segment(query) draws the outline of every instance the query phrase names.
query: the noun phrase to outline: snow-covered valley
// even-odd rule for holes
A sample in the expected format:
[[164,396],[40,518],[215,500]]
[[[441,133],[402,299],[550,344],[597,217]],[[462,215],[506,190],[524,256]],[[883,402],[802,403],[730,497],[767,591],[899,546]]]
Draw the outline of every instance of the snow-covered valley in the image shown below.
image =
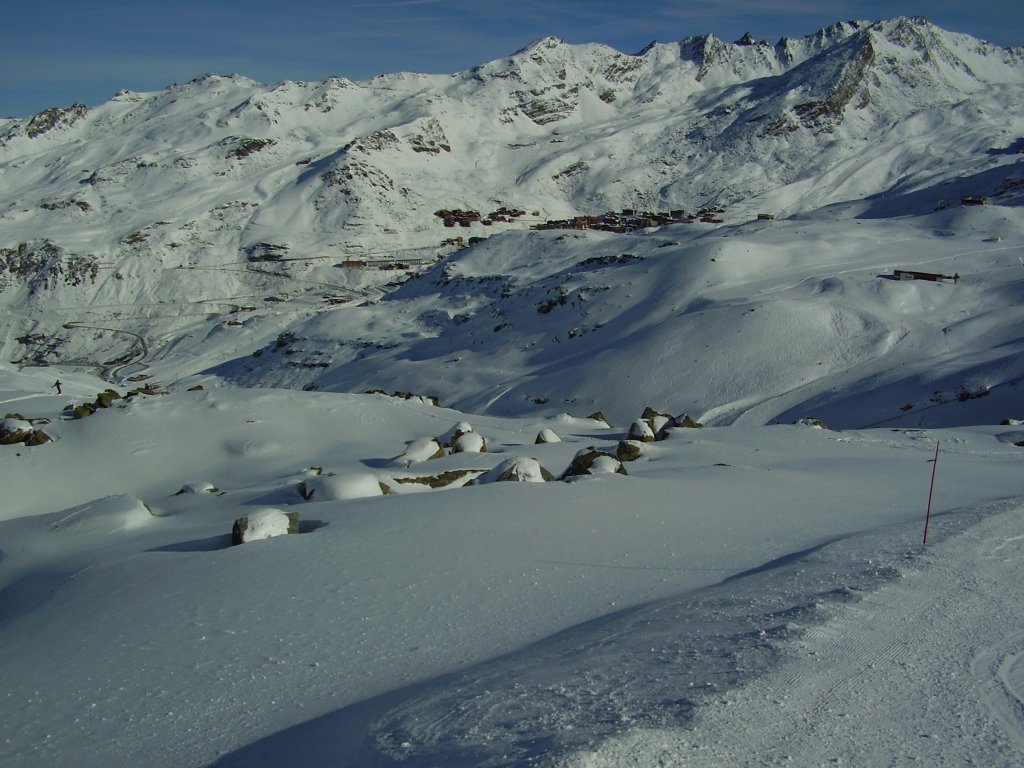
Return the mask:
[[[154,94],[122,94],[92,110],[72,108],[0,123],[0,628],[0,764],[15,766],[584,766],[845,764],[1016,765],[1024,755],[1024,627],[1015,602],[1024,584],[1020,530],[1024,515],[1024,217],[1021,213],[1024,71],[1020,49],[1002,49],[913,20],[844,24],[776,45],[694,38],[631,55],[547,38],[519,53],[449,77],[414,75],[265,86],[240,77],[207,77]],[[935,472],[928,545],[920,543]]]

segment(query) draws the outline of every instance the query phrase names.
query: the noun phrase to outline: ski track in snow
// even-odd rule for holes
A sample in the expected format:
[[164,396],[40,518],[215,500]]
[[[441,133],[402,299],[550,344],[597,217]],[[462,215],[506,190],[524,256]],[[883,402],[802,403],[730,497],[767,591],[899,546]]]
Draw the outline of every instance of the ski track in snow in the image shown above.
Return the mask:
[[[385,767],[406,765],[487,766],[554,765],[592,767],[702,764],[744,765],[744,754],[731,754],[722,734],[710,733],[718,751],[708,748],[701,723],[704,706],[718,713],[723,690],[727,701],[748,699],[743,686],[750,685],[756,699],[755,709],[775,713],[770,719],[754,715],[754,737],[742,741],[769,766],[789,759],[781,746],[810,732],[822,711],[834,714],[825,723],[844,717],[852,702],[871,706],[876,687],[849,698],[866,671],[921,667],[914,653],[933,629],[937,588],[921,591],[915,573],[893,582],[916,557],[905,548],[906,528],[846,538],[791,554],[712,587],[625,611],[565,631],[524,650],[356,707],[328,730],[322,765],[333,755],[341,765]],[[354,754],[331,745],[353,720],[367,730]],[[228,757],[218,765],[237,766],[282,746],[273,739]],[[938,519],[935,535],[940,542],[969,523],[971,515]],[[796,639],[814,661],[771,671],[791,653],[787,647]],[[797,764],[824,764],[826,756],[816,754]],[[850,757],[849,747],[831,741],[837,754]],[[722,727],[727,735],[734,727],[731,708]],[[592,754],[587,748],[610,737],[614,739]],[[838,604],[840,617],[821,625]],[[926,555],[920,565],[930,574],[932,558]]]
[[392,768],[400,766],[547,766],[551,768],[644,768],[648,766],[891,765],[1012,765],[1024,755],[1024,709],[1020,699],[1024,648],[1024,621],[1016,619],[1003,639],[992,645],[991,625],[1015,610],[1024,538],[994,538],[1024,518],[1023,508],[1004,504],[987,518],[971,513],[938,517],[929,549],[906,549],[906,527],[842,539],[780,558],[716,586],[631,609],[568,630],[515,653],[363,703],[292,733],[258,742],[218,761],[218,768],[275,764],[296,739],[317,738],[307,764]]
[[[914,567],[857,602],[836,606],[830,621],[810,628],[777,670],[743,688],[728,692],[698,712],[692,727],[682,730],[639,730],[559,763],[562,768],[627,768],[655,765],[748,766],[791,765],[1019,765],[1024,758],[1024,704],[1021,696],[1024,677],[1024,619],[1019,612],[1024,537],[999,538],[1000,534],[1024,521],[1024,510],[1016,506],[930,548]],[[992,627],[1006,627],[1000,641],[992,645]]]

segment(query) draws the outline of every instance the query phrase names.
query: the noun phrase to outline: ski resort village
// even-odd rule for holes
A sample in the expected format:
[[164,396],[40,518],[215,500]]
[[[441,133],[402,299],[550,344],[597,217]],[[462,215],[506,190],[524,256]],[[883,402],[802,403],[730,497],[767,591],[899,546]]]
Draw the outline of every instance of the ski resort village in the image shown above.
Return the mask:
[[268,84],[226,73],[0,121],[0,766],[24,768],[331,766],[622,768],[656,766],[1014,766],[1024,764],[1024,116],[1024,47],[1002,47],[916,17],[843,22],[776,42],[691,36],[631,53],[545,36],[521,50],[453,74],[401,73]]

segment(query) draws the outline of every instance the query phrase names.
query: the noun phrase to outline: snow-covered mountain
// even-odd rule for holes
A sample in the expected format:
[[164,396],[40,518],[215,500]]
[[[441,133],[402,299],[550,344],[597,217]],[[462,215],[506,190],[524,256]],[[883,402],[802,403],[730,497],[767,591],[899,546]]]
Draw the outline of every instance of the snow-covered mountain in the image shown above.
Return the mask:
[[[489,407],[504,387],[531,402],[597,400],[600,393],[553,390],[534,361],[515,365],[505,357],[498,380],[442,372],[484,325],[516,331],[502,350],[536,348],[605,327],[630,305],[620,290],[578,307],[631,273],[608,261],[631,251],[650,279],[677,286],[671,299],[650,305],[645,330],[629,325],[637,355],[666,346],[659,336],[702,333],[695,317],[673,321],[673,313],[723,300],[708,289],[723,282],[721,248],[762,247],[761,235],[742,228],[763,212],[777,220],[766,242],[796,275],[807,267],[798,242],[807,216],[820,218],[822,239],[850,243],[824,231],[837,216],[892,219],[957,205],[961,195],[984,195],[1004,207],[1019,202],[1024,104],[1024,54],[936,28],[922,18],[840,23],[805,38],[727,43],[705,35],[627,55],[601,45],[573,46],[549,36],[510,56],[447,77],[400,73],[357,84],[339,77],[266,86],[239,76],[209,76],[149,94],[123,92],[93,110],[78,105],[0,124],[0,302],[5,316],[0,345],[8,361],[81,365],[125,374],[184,350],[203,360],[191,373],[295,339],[317,337],[317,355],[279,365],[239,361],[216,370],[252,383],[300,386],[410,388],[422,371],[392,367],[390,359],[430,361],[441,399],[462,406]],[[698,391],[673,371],[636,394],[639,402],[685,385],[693,408],[731,420],[751,398],[777,395],[812,381],[828,345],[858,333],[839,321],[838,330],[797,356],[785,355],[751,386]],[[693,212],[703,207],[719,208],[711,224],[700,221],[663,230],[664,239],[590,237],[569,247],[523,231],[543,221],[622,210]],[[344,304],[375,302],[414,269],[458,248],[445,241],[497,236],[421,276],[417,284],[372,311],[332,313],[309,329],[287,330],[292,323]],[[904,332],[857,299],[838,312],[877,329],[857,343],[876,351]],[[748,278],[763,293],[763,259],[729,266],[730,291],[741,293]],[[863,242],[843,255],[868,270],[891,266],[897,257]],[[467,272],[493,281],[486,286],[460,279],[457,299],[422,287]],[[549,318],[511,316],[547,300],[572,307]],[[523,251],[547,254],[539,272],[528,274],[519,267]],[[696,351],[694,371],[721,366],[722,360]],[[592,256],[609,263],[589,262],[581,278],[570,267]],[[499,280],[519,286],[508,296],[494,295]],[[954,228],[953,213],[922,228]],[[883,227],[871,236],[885,240],[897,236]],[[1000,236],[995,221],[977,234]],[[780,321],[797,328],[802,317],[785,315]],[[611,367],[636,364],[615,354]],[[827,207],[865,200],[864,208]],[[520,411],[504,397],[500,412]],[[576,347],[601,348],[596,336]]]
[[410,74],[270,86],[222,76],[0,123],[0,681],[0,764],[23,766],[523,766],[1021,764],[1024,753],[1024,624],[1020,621],[1024,347],[1024,50],[999,48],[910,19],[844,24],[779,44],[694,38],[631,55],[547,38],[513,55],[449,77]]

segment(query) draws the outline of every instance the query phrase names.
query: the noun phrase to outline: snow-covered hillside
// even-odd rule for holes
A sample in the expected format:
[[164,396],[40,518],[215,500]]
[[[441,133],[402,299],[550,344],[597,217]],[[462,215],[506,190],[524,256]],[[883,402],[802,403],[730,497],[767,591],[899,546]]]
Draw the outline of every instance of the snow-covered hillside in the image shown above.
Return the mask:
[[[719,206],[726,225],[746,222],[763,213],[792,218],[834,202],[917,194],[916,214],[959,199],[953,181],[970,194],[1015,201],[1024,81],[1022,54],[933,27],[922,19],[896,19],[877,23],[843,23],[807,37],[768,43],[697,37],[627,55],[599,45],[575,46],[548,37],[517,53],[447,77],[402,73],[355,84],[343,78],[263,85],[239,76],[211,75],[155,93],[120,93],[101,106],[57,108],[0,126],[0,303],[5,314],[0,346],[6,360],[92,364],[96,366],[140,352],[132,335],[91,329],[111,327],[151,338],[153,348],[204,332],[252,307],[281,316],[281,299],[306,298],[297,312],[373,295],[395,274],[337,268],[343,262],[415,267],[452,251],[443,241],[524,230],[545,220],[628,209],[663,212]],[[442,210],[476,211],[480,216],[450,229],[436,213]]]
[[[511,233],[490,239],[416,275],[376,304],[316,315],[244,356],[209,370],[237,383],[340,391],[399,390],[439,396],[443,404],[469,411],[511,415],[602,412],[621,423],[650,404],[670,403],[709,424],[763,424],[814,416],[844,428],[884,423],[919,426],[977,423],[979,403],[965,411],[964,399],[983,394],[987,419],[1007,418],[1020,398],[1018,384],[1024,376],[1021,329],[1024,318],[1024,268],[1021,264],[1023,220],[1018,207],[960,207],[923,216],[873,219],[866,204],[829,209],[789,220],[721,226],[681,224],[646,233],[556,232]],[[897,268],[948,274],[943,282],[894,280]],[[236,338],[258,340],[262,326],[238,328]],[[903,210],[906,204],[893,200],[880,203],[884,208]]]
[[1024,626],[1014,601],[1024,587],[1020,527],[1024,510],[1024,166],[1023,49],[1001,49],[914,19],[847,23],[776,44],[697,37],[631,54],[549,38],[463,73],[263,85],[239,76],[208,76],[152,94],[122,93],[92,110],[78,105],[0,124],[0,766],[561,766],[848,764],[1015,765],[1024,761]]

